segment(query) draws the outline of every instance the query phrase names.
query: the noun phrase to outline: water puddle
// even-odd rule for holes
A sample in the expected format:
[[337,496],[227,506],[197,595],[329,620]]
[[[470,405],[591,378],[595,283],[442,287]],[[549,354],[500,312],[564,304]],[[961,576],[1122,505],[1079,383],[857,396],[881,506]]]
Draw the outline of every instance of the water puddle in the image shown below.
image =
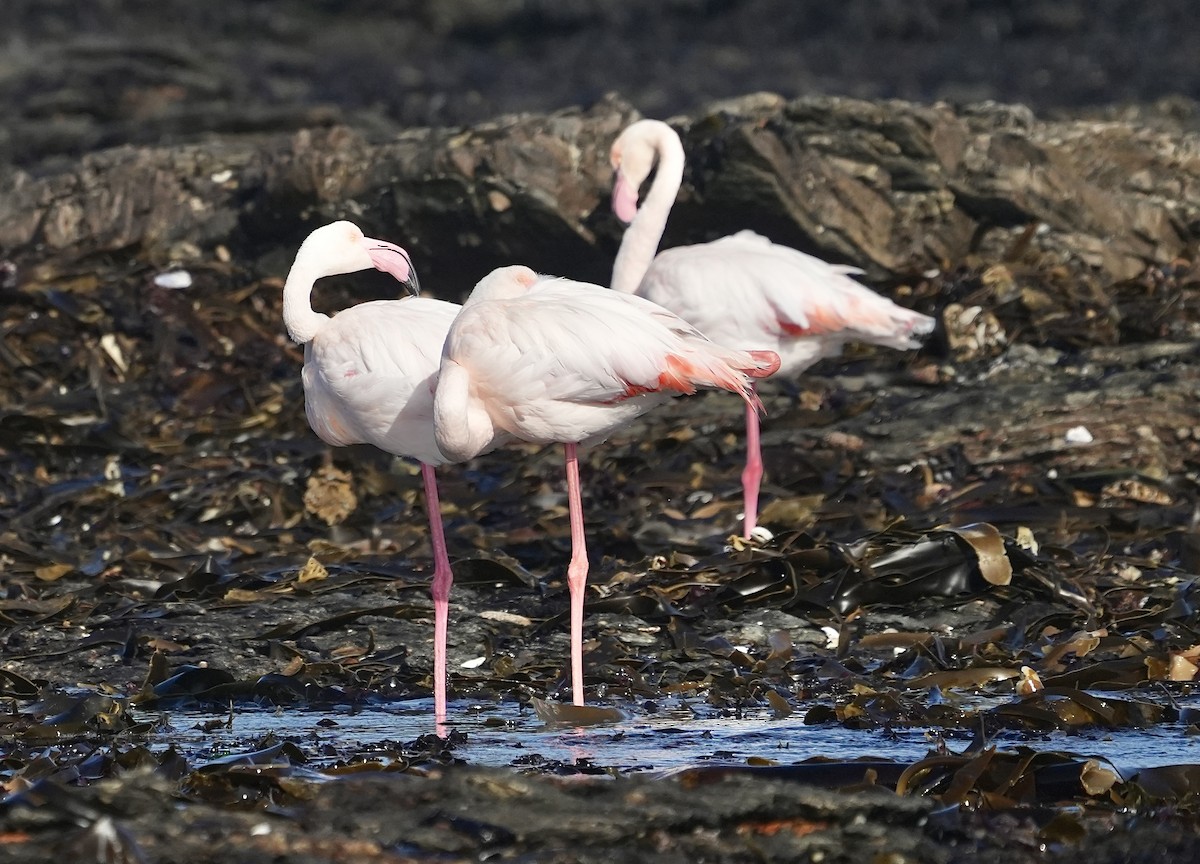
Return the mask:
[[[602,726],[586,727],[547,726],[531,711],[510,703],[481,705],[454,703],[446,729],[465,733],[467,738],[454,752],[468,763],[483,766],[518,767],[555,763],[614,766],[625,772],[658,772],[698,765],[742,765],[769,761],[787,765],[815,757],[844,761],[871,758],[911,763],[925,757],[937,746],[939,730],[916,728],[854,730],[838,724],[805,726],[803,709],[784,719],[773,719],[768,711],[740,716],[704,716],[707,706],[681,707]],[[155,733],[150,743],[155,746],[171,744],[184,755],[199,762],[247,749],[269,733],[296,743],[309,755],[311,768],[329,766],[380,741],[409,741],[434,731],[431,701],[417,700],[398,706],[376,706],[355,711],[298,709],[234,709],[231,726],[203,728],[229,716],[208,712],[172,712],[172,727]],[[1197,760],[1197,738],[1186,735],[1183,723],[1162,723],[1151,728],[1048,733],[1002,732],[991,741],[1003,750],[1027,746],[1107,759],[1126,776],[1137,769]],[[947,739],[947,748],[962,752],[972,737],[965,732],[960,739]],[[1200,707],[1200,695],[1189,702]]]

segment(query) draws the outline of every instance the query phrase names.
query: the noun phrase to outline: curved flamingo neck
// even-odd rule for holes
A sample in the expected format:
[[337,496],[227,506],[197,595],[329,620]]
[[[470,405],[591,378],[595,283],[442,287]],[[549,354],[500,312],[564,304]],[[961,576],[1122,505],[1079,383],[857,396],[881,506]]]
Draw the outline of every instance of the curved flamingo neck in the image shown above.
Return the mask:
[[310,342],[329,319],[327,315],[314,311],[311,306],[311,293],[316,280],[327,274],[307,262],[298,259],[293,265],[285,283],[283,299],[283,319],[288,332],[293,341],[300,344]]
[[666,226],[669,215],[682,182],[686,155],[678,135],[666,123],[657,129],[653,142],[657,164],[656,176],[635,217],[626,229],[614,264],[611,289],[625,293],[635,293],[653,261]]

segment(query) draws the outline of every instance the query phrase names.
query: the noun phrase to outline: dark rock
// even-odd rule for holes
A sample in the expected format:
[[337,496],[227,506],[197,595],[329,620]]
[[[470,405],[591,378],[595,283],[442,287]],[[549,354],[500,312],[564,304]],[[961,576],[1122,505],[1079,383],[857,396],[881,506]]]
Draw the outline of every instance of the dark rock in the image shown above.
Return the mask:
[[[756,95],[680,119],[690,157],[691,171],[670,225],[666,244],[697,241],[747,227],[825,257],[862,266],[876,279],[905,279],[931,268],[952,267],[977,254],[996,261],[1037,254],[1040,267],[1059,266],[1104,285],[1130,278],[1184,253],[1200,234],[1200,164],[1190,157],[1197,137],[1118,121],[1041,121],[1019,108],[982,105],[957,112],[948,106],[813,97],[792,102]],[[147,148],[124,147],[90,154],[68,169],[38,178],[18,172],[0,188],[0,247],[18,262],[38,262],[29,277],[43,281],[91,256],[141,254],[154,261],[193,264],[208,260],[221,243],[246,260],[291,250],[316,223],[343,216],[410,246],[432,292],[458,298],[490,267],[519,260],[544,271],[604,282],[621,228],[608,211],[608,147],[635,112],[619,99],[607,99],[586,110],[506,117],[465,130],[417,129],[380,142],[348,127],[303,130],[291,135],[225,137],[203,144]]]
[[[878,99],[1020,102],[1042,111],[1200,96],[1200,74],[1189,39],[1195,13],[1189,0],[1109,0],[1100,8],[1083,0],[964,3],[960,0],[850,1],[834,4],[811,0],[678,0],[649,4],[628,0],[396,0],[342,3],[283,0],[227,3],[217,7],[177,0],[151,4],[110,0],[81,9],[70,0],[10,0],[5,7],[5,53],[0,69],[0,160],[33,170],[60,170],[65,161],[101,147],[193,142],[209,135],[283,131],[341,122],[389,134],[413,126],[474,124],[504,113],[591,103],[609,90],[620,90],[644,113],[665,116],[718,99],[767,88],[794,97],[809,94],[845,94]],[[1174,119],[1196,125],[1194,108]]]

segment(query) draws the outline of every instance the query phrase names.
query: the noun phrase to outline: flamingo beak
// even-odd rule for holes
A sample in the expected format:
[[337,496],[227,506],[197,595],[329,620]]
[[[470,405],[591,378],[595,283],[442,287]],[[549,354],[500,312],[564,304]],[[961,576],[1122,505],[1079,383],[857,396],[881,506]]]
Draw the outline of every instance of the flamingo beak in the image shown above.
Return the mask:
[[638,203],[638,188],[633,185],[618,168],[616,174],[612,196],[612,207],[615,214],[621,221],[627,224],[632,222],[637,213]]
[[389,274],[402,283],[411,295],[420,296],[420,284],[415,269],[407,252],[397,245],[384,241],[371,238],[363,238],[362,242],[373,265],[376,269]]

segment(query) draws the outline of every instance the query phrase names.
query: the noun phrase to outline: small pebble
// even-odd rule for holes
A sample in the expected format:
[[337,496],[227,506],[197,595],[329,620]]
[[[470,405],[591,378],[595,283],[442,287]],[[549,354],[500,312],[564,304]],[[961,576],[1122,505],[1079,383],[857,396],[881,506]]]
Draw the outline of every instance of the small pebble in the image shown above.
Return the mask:
[[1076,426],[1067,430],[1064,437],[1065,441],[1070,444],[1085,444],[1092,443],[1094,439],[1089,430],[1084,426]]
[[190,273],[185,270],[174,270],[156,275],[153,280],[155,285],[161,288],[179,290],[191,287],[193,279]]

